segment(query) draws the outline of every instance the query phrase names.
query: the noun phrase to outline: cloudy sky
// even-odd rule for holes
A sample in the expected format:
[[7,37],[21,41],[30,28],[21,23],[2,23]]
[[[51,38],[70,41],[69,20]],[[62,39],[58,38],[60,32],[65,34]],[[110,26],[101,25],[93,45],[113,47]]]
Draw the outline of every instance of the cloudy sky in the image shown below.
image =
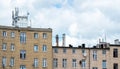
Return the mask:
[[87,44],[87,46],[90,46],[95,45],[98,43],[99,39],[106,39],[107,42],[114,43],[115,38],[116,39],[120,39],[120,0],[0,0],[0,25],[6,25],[11,26],[12,21],[11,17],[11,13],[14,8],[17,7],[20,9],[20,12],[29,12],[32,25],[32,27],[45,28],[52,28],[53,30],[53,45],[55,45],[55,35],[58,34],[60,38],[60,44],[61,46],[62,34],[65,33],[66,35],[66,45],[71,44],[75,46],[81,45],[83,43]]

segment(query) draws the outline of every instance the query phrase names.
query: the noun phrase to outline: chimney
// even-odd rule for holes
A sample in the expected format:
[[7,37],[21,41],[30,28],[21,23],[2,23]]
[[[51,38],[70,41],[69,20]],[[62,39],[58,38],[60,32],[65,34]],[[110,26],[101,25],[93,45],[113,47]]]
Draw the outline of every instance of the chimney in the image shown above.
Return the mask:
[[59,38],[57,34],[56,37],[56,46],[59,46]]
[[63,38],[63,42],[62,46],[65,46],[65,34],[63,34],[62,40]]
[[115,44],[119,45],[120,44],[119,39],[115,39],[117,40],[114,40]]

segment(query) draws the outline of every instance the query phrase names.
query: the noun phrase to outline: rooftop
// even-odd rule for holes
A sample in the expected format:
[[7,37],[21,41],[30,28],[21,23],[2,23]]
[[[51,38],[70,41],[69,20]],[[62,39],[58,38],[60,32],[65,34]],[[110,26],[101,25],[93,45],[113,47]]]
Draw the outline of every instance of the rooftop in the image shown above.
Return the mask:
[[1,26],[0,24],[0,29],[15,30],[23,30],[32,31],[45,32],[52,32],[52,29],[50,28],[37,28],[25,27],[19,27],[7,26]]

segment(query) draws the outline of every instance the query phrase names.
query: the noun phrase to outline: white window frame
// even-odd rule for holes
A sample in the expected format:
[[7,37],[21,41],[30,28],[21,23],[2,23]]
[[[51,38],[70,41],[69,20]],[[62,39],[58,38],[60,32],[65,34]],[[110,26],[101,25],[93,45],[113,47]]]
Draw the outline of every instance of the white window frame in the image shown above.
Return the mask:
[[34,58],[34,67],[38,67],[38,58]]
[[47,46],[45,45],[43,45],[42,50],[43,52],[47,52]]
[[15,50],[15,46],[12,42],[10,47],[11,51],[14,51]]
[[46,39],[47,37],[47,33],[43,33],[43,38]]
[[93,50],[93,60],[97,60],[97,50]]
[[13,67],[15,62],[14,61],[14,57],[11,57],[10,62],[10,66]]
[[7,36],[7,32],[5,31],[2,32],[3,37],[6,37]]
[[45,58],[43,58],[42,67],[47,67],[47,59]]
[[103,60],[102,63],[102,69],[106,69],[107,68],[106,64],[106,60]]
[[72,59],[72,67],[75,68],[77,67],[77,63],[76,59]]
[[13,32],[11,32],[11,37],[14,38],[15,37],[15,33]]
[[20,53],[20,57],[21,55],[20,59],[26,59],[26,50],[21,50]]
[[20,35],[20,43],[26,43],[26,33],[25,32],[21,32]]
[[67,59],[63,59],[62,62],[62,67],[65,68],[67,67]]
[[38,45],[34,45],[34,52],[38,52],[39,50],[39,49]]
[[3,43],[2,46],[2,50],[7,50],[7,43]]
[[20,69],[26,69],[26,66],[24,65],[20,65]]
[[82,60],[82,64],[81,67],[84,68],[86,67],[86,61],[84,60]]
[[53,64],[54,68],[57,68],[58,66],[58,59],[56,58],[53,59]]
[[34,33],[34,37],[35,39],[39,38],[39,37],[38,33]]
[[7,58],[3,56],[2,59],[2,65],[4,68],[7,64],[6,65],[7,61]]

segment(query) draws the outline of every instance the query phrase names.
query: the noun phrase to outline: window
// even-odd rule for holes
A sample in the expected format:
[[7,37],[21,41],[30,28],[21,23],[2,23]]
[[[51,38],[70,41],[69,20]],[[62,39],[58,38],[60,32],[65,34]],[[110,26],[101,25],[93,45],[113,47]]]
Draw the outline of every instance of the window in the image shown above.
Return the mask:
[[26,57],[26,51],[25,50],[21,50],[20,53],[20,59],[25,59]]
[[38,45],[34,45],[34,52],[38,52]]
[[76,51],[75,49],[72,49],[72,52],[73,54],[77,52]]
[[43,37],[44,39],[47,38],[47,33],[43,33]]
[[5,31],[4,30],[2,34],[4,38],[5,37],[7,36],[7,32]]
[[67,67],[67,59],[63,59],[62,62],[62,67],[65,68]]
[[11,67],[14,66],[14,57],[11,57],[10,61],[10,65]]
[[114,63],[113,69],[118,69],[118,63]]
[[38,67],[38,58],[34,58],[34,67]]
[[54,57],[53,62],[54,67],[58,67],[58,60],[59,59],[55,58]]
[[6,57],[2,57],[2,66],[5,67],[6,65],[6,59],[7,61]]
[[12,38],[15,37],[15,33],[13,32],[11,32],[11,36]]
[[118,49],[114,49],[113,53],[113,57],[116,58],[118,57]]
[[66,48],[63,48],[63,53],[66,53]]
[[34,33],[34,38],[37,39],[38,37],[38,33]]
[[44,52],[48,51],[47,50],[47,46],[45,45],[43,45],[42,50]]
[[103,60],[102,63],[102,69],[106,69],[106,60]]
[[2,50],[6,50],[7,48],[6,49],[7,44],[5,43],[3,43],[2,48]]
[[14,52],[14,44],[11,44],[10,48],[12,52],[13,50]]
[[97,60],[97,51],[95,50],[93,50],[93,60]]
[[21,32],[20,35],[20,43],[26,43],[26,33],[25,32]]
[[77,59],[73,59],[72,62],[72,67],[76,68],[76,63],[77,65],[76,60]]
[[102,54],[105,55],[106,54],[106,50],[102,50]]
[[86,56],[86,52],[85,49],[82,49],[82,53],[85,57]]
[[58,53],[58,49],[56,48],[53,49],[54,53]]
[[24,65],[20,65],[20,69],[26,69],[26,66]]
[[46,58],[43,58],[43,62],[42,65],[43,67],[47,67],[47,62]]
[[99,69],[97,67],[93,67],[92,69]]
[[84,68],[86,67],[86,63],[85,60],[82,60],[82,64],[81,67]]

